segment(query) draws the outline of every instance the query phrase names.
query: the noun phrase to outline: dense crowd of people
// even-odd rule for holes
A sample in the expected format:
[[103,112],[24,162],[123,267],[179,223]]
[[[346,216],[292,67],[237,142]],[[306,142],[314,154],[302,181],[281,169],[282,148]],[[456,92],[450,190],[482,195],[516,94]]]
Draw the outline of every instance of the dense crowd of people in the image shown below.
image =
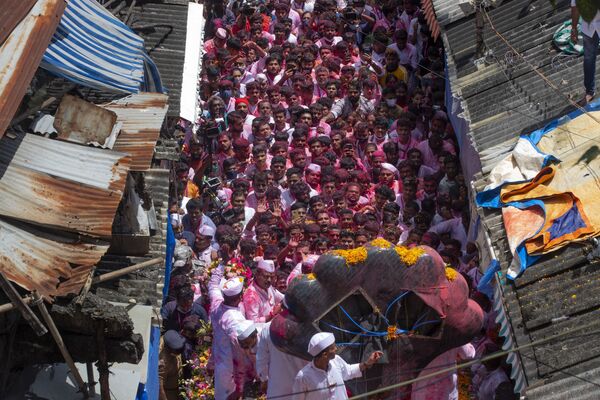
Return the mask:
[[[445,108],[444,56],[441,41],[432,39],[418,0],[371,1],[367,0],[269,0],[255,2],[216,2],[211,9],[202,61],[200,91],[203,114],[199,121],[181,121],[175,133],[181,146],[181,159],[175,164],[177,195],[170,205],[170,221],[178,239],[172,273],[169,278],[169,296],[162,310],[164,332],[160,361],[161,399],[196,398],[236,399],[248,396],[252,386],[257,397],[307,399],[346,399],[344,380],[357,378],[382,356],[376,351],[363,364],[349,364],[337,355],[332,334],[316,334],[306,352],[314,359],[309,362],[278,350],[269,337],[269,323],[285,306],[285,289],[296,276],[309,273],[319,256],[332,250],[357,248],[377,238],[410,247],[424,244],[437,250],[446,263],[467,279],[472,296],[487,313],[481,335],[468,344],[435,358],[428,371],[497,351],[500,343],[489,297],[476,290],[481,275],[477,245],[468,241],[469,206],[468,191],[461,170],[457,141]],[[497,359],[474,366],[465,393],[479,399],[511,398],[512,386],[503,360]],[[440,379],[417,382],[406,399],[458,399],[457,373],[450,373]],[[203,385],[182,391],[181,382],[193,375],[185,362],[197,356],[198,342],[210,342],[206,364],[210,389]],[[210,322],[210,341],[204,322]]]

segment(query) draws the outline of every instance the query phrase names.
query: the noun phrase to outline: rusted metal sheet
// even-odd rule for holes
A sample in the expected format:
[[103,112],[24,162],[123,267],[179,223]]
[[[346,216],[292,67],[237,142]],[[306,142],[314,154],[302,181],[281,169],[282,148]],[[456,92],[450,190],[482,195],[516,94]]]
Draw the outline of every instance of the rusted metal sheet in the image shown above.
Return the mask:
[[84,144],[97,143],[104,144],[106,139],[110,136],[116,121],[118,115],[111,111],[79,98],[71,95],[65,95],[61,101],[55,116],[53,127],[58,131],[58,138],[72,142]]
[[[66,4],[65,0],[38,0],[25,17],[12,31],[0,47],[0,138],[9,125],[37,68],[64,11]],[[5,12],[7,7],[2,2],[2,7]]]
[[422,9],[424,13],[427,22],[430,29],[431,35],[434,40],[438,40],[437,39],[440,33],[440,28],[435,12],[432,0],[424,0],[422,3]]
[[168,109],[168,95],[157,93],[140,93],[125,97],[116,101],[101,106],[107,109],[113,111],[117,114],[117,121],[122,123],[121,132],[114,145],[113,150],[119,151],[130,154],[132,158],[131,171],[144,171],[150,168],[152,158],[156,142],[159,137],[161,127]]
[[13,30],[27,15],[37,0],[3,0],[2,5],[2,9],[0,12],[0,44],[2,44]]
[[131,160],[127,154],[49,139],[30,134],[19,134],[15,135],[11,134],[0,139],[0,215],[11,217],[63,231],[72,231],[96,237],[109,237],[115,213],[123,193]]
[[30,291],[34,290],[48,300],[54,297],[79,292],[92,268],[99,260],[109,247],[103,242],[91,243],[85,243],[78,241],[76,235],[61,235],[49,234],[43,230],[39,230],[27,224],[9,222],[0,218],[0,270],[13,282]]

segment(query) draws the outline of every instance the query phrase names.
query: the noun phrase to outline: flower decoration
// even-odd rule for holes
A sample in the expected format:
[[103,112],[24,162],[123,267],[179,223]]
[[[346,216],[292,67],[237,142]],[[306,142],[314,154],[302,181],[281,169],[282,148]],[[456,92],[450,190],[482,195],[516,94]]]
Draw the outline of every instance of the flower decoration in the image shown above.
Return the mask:
[[458,274],[458,272],[454,269],[450,267],[446,267],[445,270],[445,274],[448,281],[454,281],[456,278]]
[[333,250],[332,254],[342,257],[348,265],[352,265],[364,262],[367,258],[368,253],[366,248],[361,246],[357,248],[346,250]]
[[208,373],[208,363],[211,355],[212,329],[210,323],[202,322],[200,328],[197,333],[198,340],[198,344],[192,357],[187,363],[191,371],[191,375],[190,379],[180,380],[180,390],[181,398],[192,400],[214,400],[214,392],[213,379]]
[[417,263],[418,259],[426,252],[422,248],[418,247],[409,248],[402,246],[395,246],[395,250],[400,258],[407,266],[411,266]]
[[397,326],[395,325],[389,325],[387,329],[387,340],[392,341],[398,338],[397,330]]
[[392,243],[382,238],[377,238],[373,240],[370,243],[371,246],[386,249],[388,249],[392,247]]
[[225,264],[223,278],[228,279],[238,277],[244,278],[244,286],[247,287],[252,279],[252,273],[250,269],[243,264],[239,258],[232,258]]
[[311,281],[316,279],[316,277],[314,273],[310,273],[306,275],[306,278]]

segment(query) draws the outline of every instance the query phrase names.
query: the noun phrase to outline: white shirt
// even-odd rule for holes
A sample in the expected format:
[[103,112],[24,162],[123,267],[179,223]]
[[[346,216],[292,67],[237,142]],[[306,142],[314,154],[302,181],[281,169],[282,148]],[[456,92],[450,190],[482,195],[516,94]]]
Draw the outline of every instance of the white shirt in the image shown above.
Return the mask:
[[213,343],[211,356],[214,361],[215,371],[215,400],[224,400],[237,389],[234,380],[235,369],[233,361],[235,351],[234,344],[236,340],[235,326],[246,319],[244,317],[237,307],[232,307],[222,303],[211,313],[210,318],[213,329]]
[[262,382],[268,382],[267,393],[267,398],[270,398],[289,394],[293,391],[292,387],[296,376],[301,369],[309,363],[305,360],[288,354],[281,351],[275,346],[270,337],[270,321],[262,329],[259,334],[258,346],[256,357],[256,368],[257,374]]
[[417,60],[417,52],[415,47],[411,43],[407,43],[405,48],[402,50],[399,49],[396,43],[391,44],[386,47],[393,50],[399,55],[401,65],[410,65],[413,69],[416,69],[418,65]]
[[[581,21],[580,30],[582,33],[591,38],[596,32],[600,36],[600,11],[597,12],[593,20],[589,23],[582,19]],[[576,7],[576,0],[571,0],[571,7]]]
[[358,364],[347,364],[340,356],[336,355],[334,359],[328,363],[328,370],[324,371],[316,367],[313,362],[308,364],[298,372],[294,382],[292,392],[296,393],[293,398],[295,400],[339,400],[348,399],[344,382],[362,376],[362,372]]

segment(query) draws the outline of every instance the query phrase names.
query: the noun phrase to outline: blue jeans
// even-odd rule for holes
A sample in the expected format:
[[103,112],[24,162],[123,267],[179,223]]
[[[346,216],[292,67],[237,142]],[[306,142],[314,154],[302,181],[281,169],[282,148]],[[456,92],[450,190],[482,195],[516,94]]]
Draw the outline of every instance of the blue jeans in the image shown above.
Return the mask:
[[599,37],[596,31],[592,37],[588,37],[587,35],[583,34],[584,59],[584,85],[587,95],[594,95],[595,91],[595,79],[596,61],[597,51],[599,43]]

